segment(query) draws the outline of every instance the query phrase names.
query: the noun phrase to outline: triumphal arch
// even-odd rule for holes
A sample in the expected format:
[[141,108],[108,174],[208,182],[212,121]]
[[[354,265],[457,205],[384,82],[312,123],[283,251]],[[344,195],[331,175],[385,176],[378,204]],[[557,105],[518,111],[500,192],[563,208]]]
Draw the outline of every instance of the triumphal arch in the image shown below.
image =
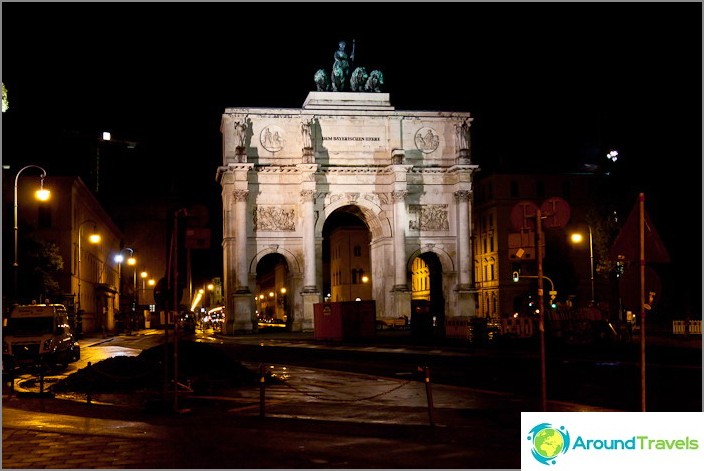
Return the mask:
[[[479,167],[471,163],[470,128],[472,119],[469,113],[433,111],[398,111],[391,103],[390,94],[379,91],[310,91],[301,108],[226,108],[222,116],[223,162],[216,174],[222,187],[223,217],[224,290],[227,317],[225,333],[254,332],[264,319],[283,321],[293,331],[314,331],[314,305],[323,301],[375,300],[377,320],[410,317],[414,300],[432,300],[430,306],[445,318],[475,315],[475,295],[472,277],[472,180]],[[351,220],[360,222],[349,228]]]

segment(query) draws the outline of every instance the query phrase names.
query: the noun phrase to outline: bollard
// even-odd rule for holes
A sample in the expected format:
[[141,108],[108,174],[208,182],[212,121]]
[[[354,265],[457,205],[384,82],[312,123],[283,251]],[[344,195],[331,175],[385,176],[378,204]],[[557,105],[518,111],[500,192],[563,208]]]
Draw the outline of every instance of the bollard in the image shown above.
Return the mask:
[[92,381],[93,383],[92,374],[92,363],[88,361],[87,366],[87,371],[88,375],[87,388],[86,398],[87,404],[91,404],[92,400]]
[[264,375],[265,370],[264,365],[260,363],[260,417],[265,417],[265,373]]
[[[425,378],[424,377],[428,408],[428,412],[430,425],[434,427],[435,426],[434,411],[432,392],[432,389],[430,379],[430,368],[426,366],[422,368]],[[418,369],[421,370],[420,366]]]
[[9,388],[9,395],[11,396],[14,394],[15,390],[15,371],[13,366],[11,369],[8,369],[7,376],[8,377],[7,381]]
[[44,363],[40,361],[39,369],[39,373],[40,387],[39,392],[40,396],[43,396],[44,392]]

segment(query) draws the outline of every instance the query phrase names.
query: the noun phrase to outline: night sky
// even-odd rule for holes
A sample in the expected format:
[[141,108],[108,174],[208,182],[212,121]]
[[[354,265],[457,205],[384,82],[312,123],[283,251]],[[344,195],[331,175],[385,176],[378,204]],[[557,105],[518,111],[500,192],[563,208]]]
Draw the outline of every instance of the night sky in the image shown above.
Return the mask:
[[[355,65],[383,71],[392,105],[398,110],[466,111],[473,114],[473,161],[487,171],[580,171],[586,163],[605,171],[607,151],[617,148],[621,159],[608,170],[620,181],[626,208],[636,204],[638,192],[645,192],[646,208],[697,299],[701,297],[701,81],[702,3],[391,3],[382,6],[378,3],[2,3],[2,80],[9,91],[10,108],[2,117],[2,161],[7,165],[43,164],[50,174],[61,174],[75,157],[77,147],[66,150],[67,135],[89,139],[101,130],[110,130],[114,138],[138,142],[139,152],[125,153],[121,168],[142,183],[137,186],[142,192],[178,191],[183,198],[218,205],[221,192],[213,177],[222,161],[220,119],[225,107],[301,107],[309,91],[314,90],[313,75],[319,67],[330,71],[338,40],[356,41]],[[157,169],[165,183],[153,182]]]

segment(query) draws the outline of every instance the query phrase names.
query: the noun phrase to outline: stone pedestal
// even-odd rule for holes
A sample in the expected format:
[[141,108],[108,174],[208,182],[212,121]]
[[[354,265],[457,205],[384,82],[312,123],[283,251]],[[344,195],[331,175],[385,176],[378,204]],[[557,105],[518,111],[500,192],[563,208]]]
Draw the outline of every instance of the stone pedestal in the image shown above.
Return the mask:
[[394,313],[393,318],[404,317],[404,316],[410,319],[411,313],[411,292],[404,286],[402,290],[394,289],[393,293],[392,293],[394,309]]
[[321,302],[321,297],[320,292],[302,292],[303,304],[303,317],[300,328],[300,331],[305,332],[310,332],[314,331],[314,305]]
[[461,285],[457,290],[457,297],[458,307],[449,317],[458,316],[476,316],[476,299],[475,301],[476,291],[471,289],[470,287]]
[[235,335],[237,333],[252,333],[255,329],[256,321],[252,319],[252,314],[254,311],[252,305],[252,293],[235,293],[232,298],[234,309],[234,318],[228,318],[226,321],[226,325],[225,334]]

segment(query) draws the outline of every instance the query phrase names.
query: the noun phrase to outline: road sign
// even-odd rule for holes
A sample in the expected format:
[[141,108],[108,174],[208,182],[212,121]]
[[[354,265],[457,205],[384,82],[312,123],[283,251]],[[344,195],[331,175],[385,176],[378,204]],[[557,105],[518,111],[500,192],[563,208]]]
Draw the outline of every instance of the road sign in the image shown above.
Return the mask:
[[211,231],[210,228],[187,228],[185,231],[185,248],[194,249],[206,249],[210,248]]
[[564,227],[569,220],[571,211],[568,203],[564,199],[557,197],[550,197],[544,201],[540,207],[542,217],[544,217],[543,223],[546,228],[551,228]]
[[510,217],[510,221],[513,229],[518,231],[527,230],[535,230],[535,216],[539,207],[534,202],[530,201],[521,201],[516,203],[511,210]]

